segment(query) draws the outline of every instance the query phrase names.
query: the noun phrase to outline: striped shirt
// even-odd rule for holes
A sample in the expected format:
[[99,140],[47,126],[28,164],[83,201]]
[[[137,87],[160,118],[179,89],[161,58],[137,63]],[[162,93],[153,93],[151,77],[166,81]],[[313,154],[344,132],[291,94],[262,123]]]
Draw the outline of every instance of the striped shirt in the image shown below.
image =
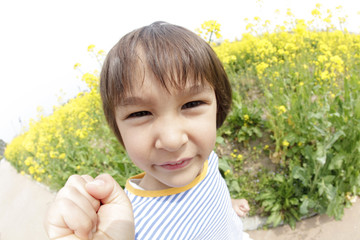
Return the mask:
[[126,184],[125,190],[132,204],[135,218],[135,223],[136,239],[164,239],[168,240],[183,239],[225,240],[238,239],[242,239],[242,224],[241,220],[236,214],[232,207],[230,195],[227,186],[218,169],[218,157],[213,151],[204,165],[202,172],[193,182],[183,187],[177,188],[173,188],[157,191],[148,191],[135,188],[129,183],[133,179],[141,179],[145,173],[130,178]]

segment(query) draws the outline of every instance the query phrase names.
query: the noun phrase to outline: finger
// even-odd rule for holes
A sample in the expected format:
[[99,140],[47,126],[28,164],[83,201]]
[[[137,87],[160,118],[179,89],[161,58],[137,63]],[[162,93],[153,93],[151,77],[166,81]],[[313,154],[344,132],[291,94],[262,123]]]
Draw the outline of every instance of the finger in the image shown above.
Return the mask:
[[89,175],[81,175],[81,177],[87,182],[85,183],[91,182],[95,179]]
[[243,211],[238,208],[236,208],[234,209],[236,213],[239,217],[243,217],[247,215],[243,212]]
[[131,204],[127,196],[123,190],[115,180],[108,174],[102,174],[95,178],[95,180],[86,184],[86,189],[90,195],[91,194],[95,199],[100,199],[103,204],[108,204],[112,203],[117,204],[121,204],[128,203],[131,207]]
[[246,213],[249,212],[250,208],[249,206],[240,206],[240,208],[239,206],[240,210]]
[[63,188],[58,192],[57,201],[64,199],[66,199],[71,201],[76,204],[79,208],[81,208],[84,213],[90,218],[94,227],[97,225],[98,218],[97,220],[97,213],[98,208],[96,209],[82,193],[76,188],[72,186],[68,186]]
[[[97,211],[100,205],[100,201],[89,194],[85,188],[85,186],[90,179],[92,177],[86,175],[82,176],[77,175],[74,175],[70,176],[66,183],[64,187],[64,189],[70,186],[71,186],[77,189],[91,204],[95,210],[96,211]],[[59,193],[56,198],[62,197],[62,193]]]
[[92,234],[93,225],[91,220],[86,213],[73,202],[68,199],[60,199],[52,204],[47,213],[47,222],[46,227],[48,235],[50,239],[69,237],[73,234],[82,239],[92,239],[93,233]]
[[102,205],[98,212],[99,221],[98,228],[95,239],[101,239],[101,234],[105,233],[112,239],[134,239],[134,221],[132,207],[131,203],[127,196],[123,190],[119,185],[109,174],[104,174],[99,176],[92,182],[87,184],[86,188],[89,193],[96,198],[101,199]]

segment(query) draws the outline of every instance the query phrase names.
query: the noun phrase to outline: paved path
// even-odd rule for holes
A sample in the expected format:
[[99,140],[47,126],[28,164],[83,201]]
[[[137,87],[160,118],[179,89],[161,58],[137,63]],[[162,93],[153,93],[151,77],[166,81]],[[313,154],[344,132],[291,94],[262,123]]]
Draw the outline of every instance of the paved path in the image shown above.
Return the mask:
[[286,225],[268,230],[262,230],[248,231],[249,235],[255,240],[326,240],[360,240],[360,198],[358,198],[351,208],[346,209],[343,217],[341,221],[336,221],[326,215],[320,215],[298,222],[294,231],[287,225]]
[[43,226],[43,222],[44,216],[48,203],[52,201],[54,197],[54,194],[49,192],[44,186],[33,181],[29,177],[20,175],[7,161],[1,159],[0,164],[0,240],[43,240],[48,239]]
[[[48,239],[43,226],[43,220],[48,204],[53,201],[55,195],[42,185],[37,183],[26,176],[20,175],[6,160],[0,160],[0,240],[43,240]],[[349,209],[345,209],[345,215],[341,221],[336,221],[324,215],[318,216],[299,222],[295,230],[291,230],[288,225],[283,226],[268,230],[255,230],[247,231],[254,240],[344,240],[360,240],[360,199],[358,198],[355,204]],[[244,226],[248,229],[259,223],[257,218],[244,219]]]

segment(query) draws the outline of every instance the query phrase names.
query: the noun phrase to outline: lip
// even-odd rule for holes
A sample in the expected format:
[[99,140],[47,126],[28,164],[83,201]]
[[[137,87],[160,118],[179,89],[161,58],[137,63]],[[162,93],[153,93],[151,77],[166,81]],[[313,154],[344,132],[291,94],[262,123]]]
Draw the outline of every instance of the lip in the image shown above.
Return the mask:
[[185,167],[189,164],[192,159],[193,158],[186,158],[173,162],[168,162],[161,165],[158,165],[161,167],[167,170],[176,170],[181,169]]

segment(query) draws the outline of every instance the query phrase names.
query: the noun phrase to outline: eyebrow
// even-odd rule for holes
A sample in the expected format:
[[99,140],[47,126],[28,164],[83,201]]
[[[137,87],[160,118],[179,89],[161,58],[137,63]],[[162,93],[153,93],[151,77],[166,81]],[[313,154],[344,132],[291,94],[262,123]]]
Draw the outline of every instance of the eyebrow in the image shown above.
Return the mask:
[[[197,94],[204,91],[206,92],[214,90],[210,87],[209,87],[201,85],[193,85],[188,87],[187,87],[179,91],[178,92],[178,96],[183,97]],[[149,99],[138,96],[129,96],[127,97],[126,97],[120,101],[119,106],[123,107],[127,106],[136,105],[145,105],[150,103]]]
[[123,106],[121,107],[132,105],[144,105],[144,104],[149,102],[145,100],[147,99],[145,99],[140,97],[134,96],[129,96],[131,97],[126,97],[122,100],[120,101],[119,106]]

